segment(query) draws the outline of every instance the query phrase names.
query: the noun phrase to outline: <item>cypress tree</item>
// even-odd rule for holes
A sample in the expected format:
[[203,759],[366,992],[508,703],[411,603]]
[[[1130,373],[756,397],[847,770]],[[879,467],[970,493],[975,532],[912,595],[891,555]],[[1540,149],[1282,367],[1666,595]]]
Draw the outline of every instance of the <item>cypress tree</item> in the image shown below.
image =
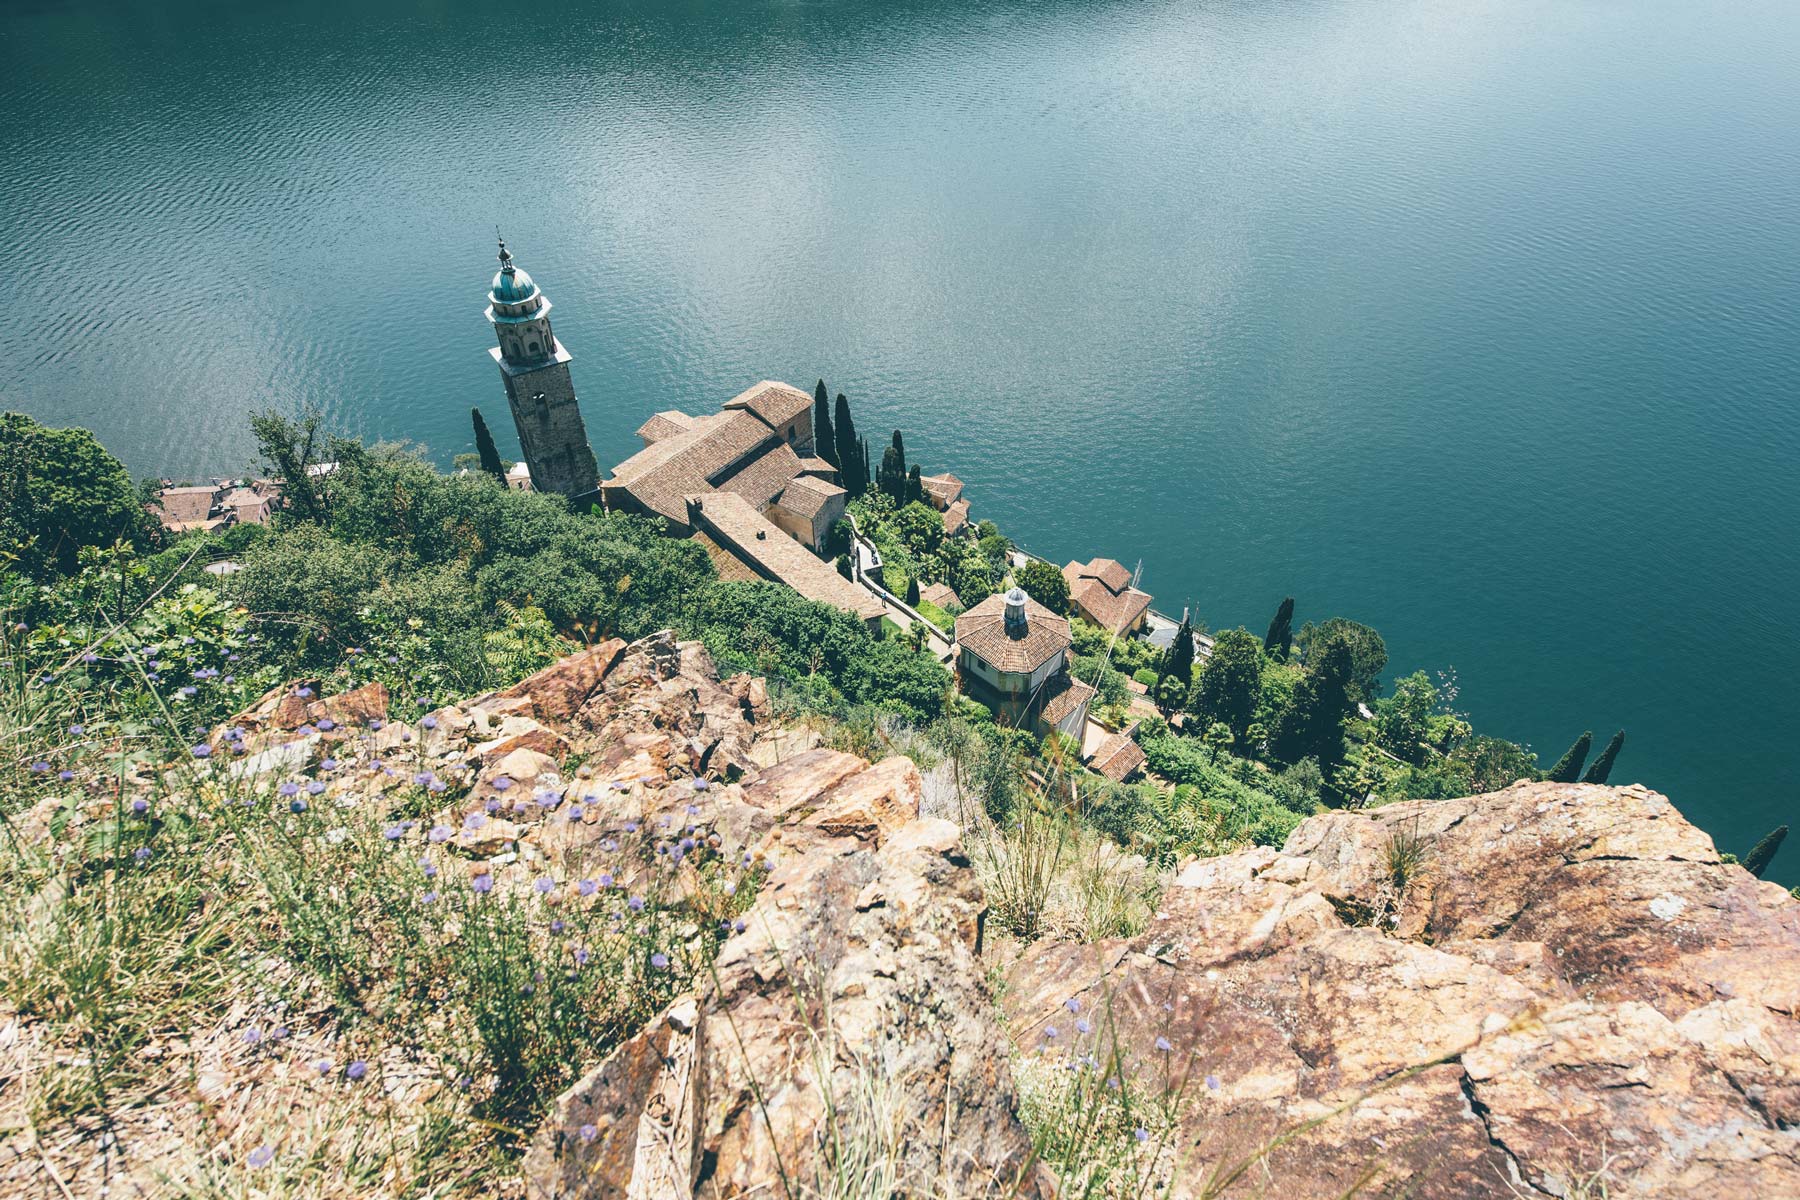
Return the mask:
[[842,484],[853,496],[861,494],[866,485],[866,478],[860,484],[857,479],[858,441],[847,398],[841,391],[836,398],[834,429],[834,442],[837,465],[842,478]]
[[859,468],[857,494],[868,492],[871,478],[870,455],[866,439],[858,438],[858,444],[861,464]]
[[1265,651],[1282,659],[1287,659],[1292,643],[1292,619],[1294,608],[1294,598],[1290,596],[1282,601],[1268,628],[1264,644]]
[[1614,734],[1601,753],[1588,768],[1581,781],[1584,783],[1603,784],[1607,783],[1612,767],[1624,741],[1624,732],[1620,730]]
[[908,605],[916,607],[920,602],[920,588],[916,577],[910,577],[905,594],[905,600]]
[[831,416],[831,404],[825,383],[821,378],[817,384],[814,395],[814,443],[818,455],[835,467],[839,467],[838,451],[834,437]]
[[1776,828],[1758,842],[1742,861],[1743,867],[1756,877],[1760,879],[1788,833],[1788,826],[1784,824]]
[[1579,779],[1583,765],[1591,747],[1592,739],[1591,731],[1585,731],[1571,746],[1546,775],[1546,781],[1564,783],[1574,783]]
[[905,503],[911,503],[917,501],[922,501],[923,493],[921,467],[915,463],[911,468],[905,487]]
[[501,481],[502,486],[506,486],[506,472],[490,432],[481,413],[478,408],[471,408],[476,446],[482,469]]
[[1169,650],[1164,658],[1162,673],[1163,677],[1173,676],[1185,682],[1191,681],[1194,648],[1191,624],[1185,609],[1184,616]]
[[904,502],[905,484],[906,480],[901,452],[890,446],[886,449],[877,476],[877,486],[881,492],[893,498],[897,506]]

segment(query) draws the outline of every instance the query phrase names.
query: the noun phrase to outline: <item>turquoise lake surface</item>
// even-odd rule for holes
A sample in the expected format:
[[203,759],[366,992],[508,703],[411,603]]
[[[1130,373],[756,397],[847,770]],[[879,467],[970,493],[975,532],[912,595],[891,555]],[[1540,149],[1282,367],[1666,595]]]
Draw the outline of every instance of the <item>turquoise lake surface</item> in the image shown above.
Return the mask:
[[[914,459],[965,478],[975,511],[1052,559],[1108,554],[1141,569],[1160,609],[1260,631],[1287,593],[1305,620],[1341,613],[1382,630],[1397,670],[1454,668],[1473,721],[1555,758],[1581,730],[1629,732],[1614,780],[1655,786],[1736,853],[1800,811],[1800,10],[1794,0],[1290,0],[1286,2],[642,2],[75,3],[11,0],[0,14],[0,235],[12,259],[9,319],[0,325],[0,402],[52,422],[90,426],[136,473],[199,476],[249,464],[248,409],[316,403],[351,432],[423,442],[442,463],[469,446],[471,404],[511,439],[482,309],[496,225],[551,298],[601,465],[622,459],[654,409],[706,410],[763,377],[846,391],[872,443],[899,425]],[[1800,883],[1800,841],[1789,842],[1771,876]]]

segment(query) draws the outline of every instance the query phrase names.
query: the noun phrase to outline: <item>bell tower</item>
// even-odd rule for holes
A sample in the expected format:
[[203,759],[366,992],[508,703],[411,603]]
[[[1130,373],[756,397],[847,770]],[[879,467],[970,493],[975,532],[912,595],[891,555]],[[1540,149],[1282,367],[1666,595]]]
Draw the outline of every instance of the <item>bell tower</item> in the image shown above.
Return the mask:
[[557,493],[573,499],[597,490],[597,463],[590,447],[570,375],[571,356],[555,338],[549,318],[551,304],[524,269],[516,267],[502,239],[497,254],[502,267],[493,279],[485,315],[495,329],[498,345],[489,350],[501,374],[534,490]]

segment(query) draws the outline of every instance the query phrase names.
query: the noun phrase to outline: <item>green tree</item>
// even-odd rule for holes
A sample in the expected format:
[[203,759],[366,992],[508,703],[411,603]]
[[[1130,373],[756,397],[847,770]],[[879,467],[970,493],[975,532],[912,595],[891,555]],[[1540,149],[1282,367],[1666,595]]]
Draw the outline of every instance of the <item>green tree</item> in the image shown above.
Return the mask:
[[1537,759],[1528,749],[1506,740],[1485,735],[1473,735],[1455,747],[1448,758],[1468,776],[1473,794],[1483,794],[1500,790],[1519,780],[1536,778],[1538,771]]
[[916,576],[908,579],[905,597],[905,602],[910,606],[916,607],[920,602],[920,592],[919,583]]
[[303,522],[323,523],[329,518],[330,488],[327,477],[310,469],[360,455],[361,446],[326,433],[319,412],[309,409],[298,418],[289,418],[271,409],[252,415],[249,421],[263,459],[281,481],[284,510]]
[[487,425],[479,408],[471,408],[475,442],[482,470],[493,476],[504,486],[506,485],[506,470]]
[[1060,615],[1068,614],[1070,593],[1067,580],[1057,568],[1041,560],[1032,559],[1014,573],[1015,582],[1035,601],[1051,611]]
[[1191,622],[1184,608],[1184,616],[1167,653],[1164,657],[1160,677],[1173,677],[1185,683],[1191,682],[1194,647]]
[[1216,635],[1212,654],[1201,667],[1189,706],[1191,712],[1204,721],[1225,723],[1237,741],[1245,740],[1257,706],[1262,677],[1263,653],[1257,639],[1244,628],[1223,631]]
[[1341,634],[1327,637],[1315,646],[1306,670],[1295,687],[1293,698],[1276,738],[1276,756],[1289,763],[1310,755],[1328,772],[1342,760],[1344,751],[1343,724],[1356,704],[1356,686],[1354,652],[1351,639]]
[[1773,830],[1757,843],[1742,861],[1743,867],[1756,877],[1761,878],[1788,833],[1788,826],[1784,824]]
[[834,467],[840,467],[839,454],[833,431],[830,399],[825,383],[821,377],[815,388],[813,430],[815,447],[819,456],[829,462]]
[[853,497],[862,494],[867,488],[866,455],[856,434],[847,397],[841,391],[836,398],[833,428],[837,463],[844,487]]
[[1431,717],[1438,701],[1438,691],[1423,670],[1396,682],[1393,696],[1379,701],[1375,707],[1375,739],[1380,746],[1404,761],[1416,765],[1426,760],[1427,748],[1424,744],[1430,732]]
[[52,571],[67,573],[75,570],[79,550],[85,546],[111,546],[120,541],[140,549],[156,544],[159,534],[125,468],[85,428],[52,429],[19,412],[0,415],[0,556],[13,555],[27,574],[40,576]]
[[1288,656],[1293,640],[1292,620],[1295,602],[1292,596],[1284,598],[1270,624],[1263,643],[1264,651],[1277,658],[1284,659]]
[[920,466],[916,463],[911,466],[905,488],[905,502],[909,504],[922,502],[924,493],[922,483],[922,475]]
[[1578,780],[1592,743],[1592,731],[1585,731],[1550,769],[1545,777],[1549,782],[1573,783]]
[[1208,727],[1202,739],[1210,753],[1212,762],[1216,763],[1220,752],[1228,749],[1236,741],[1230,726],[1221,721],[1214,721]]
[[1608,780],[1615,761],[1624,741],[1624,734],[1622,730],[1616,732],[1582,777],[1582,783],[1605,784]]
[[1389,661],[1385,644],[1379,633],[1370,627],[1341,617],[1333,617],[1317,625],[1308,622],[1294,639],[1295,656],[1303,663],[1310,665],[1318,646],[1330,638],[1343,639],[1350,650],[1352,661],[1352,694],[1356,701],[1373,700],[1380,692],[1379,676]]

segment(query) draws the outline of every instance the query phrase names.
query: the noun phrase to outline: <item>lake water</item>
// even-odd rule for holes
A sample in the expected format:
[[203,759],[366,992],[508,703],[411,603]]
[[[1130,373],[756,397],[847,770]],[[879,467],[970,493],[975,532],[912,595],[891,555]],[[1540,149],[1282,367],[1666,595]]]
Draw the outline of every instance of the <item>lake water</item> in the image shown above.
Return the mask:
[[[1798,812],[1800,792],[1800,5],[1790,0],[1216,0],[1200,3],[644,0],[640,4],[167,0],[154,5],[11,0],[0,15],[0,233],[14,262],[8,320],[0,328],[0,400],[52,422],[88,425],[137,472],[195,476],[248,464],[247,409],[314,402],[357,433],[422,441],[443,461],[468,446],[471,404],[511,440],[482,310],[497,223],[550,296],[602,466],[631,451],[635,426],[659,407],[706,410],[761,377],[846,390],[872,442],[899,425],[914,458],[965,478],[974,506],[1042,555],[1139,561],[1159,608],[1260,631],[1284,593],[1307,619],[1342,613],[1381,628],[1399,669],[1454,667],[1477,725],[1556,755],[1583,729],[1629,731],[1615,779],[1659,787],[1735,852]],[[1800,841],[1774,874],[1800,881]]]

